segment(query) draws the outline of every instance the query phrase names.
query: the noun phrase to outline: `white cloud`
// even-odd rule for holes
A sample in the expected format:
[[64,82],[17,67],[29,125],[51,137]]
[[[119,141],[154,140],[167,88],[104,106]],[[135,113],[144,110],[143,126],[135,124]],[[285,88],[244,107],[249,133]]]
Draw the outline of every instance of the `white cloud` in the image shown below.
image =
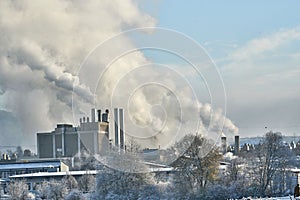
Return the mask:
[[[34,144],[35,132],[51,130],[57,122],[72,122],[71,101],[72,87],[75,86],[74,92],[88,101],[92,99],[90,89],[75,75],[83,59],[92,48],[109,37],[119,33],[124,29],[132,27],[151,26],[155,25],[155,20],[150,16],[141,12],[135,2],[127,0],[119,2],[109,0],[99,1],[95,0],[87,1],[68,0],[62,1],[55,0],[46,2],[37,0],[29,1],[0,1],[0,30],[1,34],[0,41],[0,82],[2,95],[1,100],[1,107],[13,113],[19,120],[21,128],[25,135],[23,139],[25,143]],[[128,41],[124,38],[119,45],[127,45]],[[112,47],[107,51],[112,51],[116,47]],[[140,57],[137,62],[141,61]]]
[[[291,135],[291,131],[288,127],[300,118],[295,114],[300,112],[299,107],[296,102],[300,99],[300,90],[298,85],[300,85],[299,56],[300,50],[299,46],[300,40],[300,26],[295,28],[282,30],[265,36],[253,39],[233,51],[225,58],[226,62],[219,64],[227,92],[228,102],[228,112],[230,117],[238,124],[245,124],[249,127],[254,126],[255,128],[256,124],[270,122],[270,126],[276,127],[276,124],[282,124],[283,129],[279,130]],[[246,130],[241,129],[241,134]],[[286,106],[286,112],[282,112]]]
[[[105,76],[97,84],[98,72],[104,70],[108,58],[100,53],[86,65],[93,66],[77,76],[78,69],[85,56],[98,44],[128,28],[154,26],[156,21],[152,17],[141,12],[135,2],[127,0],[126,1],[106,0],[101,1],[95,0],[86,1],[70,0],[63,1],[55,0],[47,2],[37,0],[27,1],[0,1],[0,30],[1,34],[0,43],[0,79],[1,91],[4,95],[4,107],[15,115],[20,121],[21,129],[24,133],[23,141],[33,144],[36,131],[43,131],[52,130],[57,122],[72,123],[72,87],[79,100],[77,105],[80,114],[90,113],[91,104],[85,103],[93,100],[93,93],[95,89],[97,95],[96,104],[102,107],[109,107],[112,93],[118,90],[117,94],[123,94],[114,102],[129,111],[135,123],[141,126],[149,126],[145,132],[132,129],[137,134],[146,135],[153,130],[158,132],[156,138],[168,144],[182,123],[186,127],[177,134],[181,136],[186,133],[195,133],[198,127],[200,131],[210,126],[215,131],[222,126],[223,120],[228,131],[237,132],[237,129],[230,120],[225,118],[220,110],[214,111],[210,104],[203,104],[193,99],[192,90],[181,81],[176,82],[177,74],[151,68],[135,74],[119,83],[123,76],[130,76],[131,71],[149,62],[142,52],[138,51],[125,55],[112,64],[105,72]],[[121,49],[134,49],[134,43],[122,34],[117,41],[112,41],[104,50],[108,57]],[[142,82],[150,80],[160,84],[164,87],[159,88],[143,87],[136,93],[127,109],[128,97]]]
[[236,61],[242,61],[250,59],[256,56],[261,56],[262,54],[277,50],[279,48],[284,45],[289,45],[290,42],[296,40],[300,40],[300,27],[296,27],[292,29],[282,30],[266,36],[254,39],[250,41],[246,44],[243,47],[239,48],[230,55],[229,59]]

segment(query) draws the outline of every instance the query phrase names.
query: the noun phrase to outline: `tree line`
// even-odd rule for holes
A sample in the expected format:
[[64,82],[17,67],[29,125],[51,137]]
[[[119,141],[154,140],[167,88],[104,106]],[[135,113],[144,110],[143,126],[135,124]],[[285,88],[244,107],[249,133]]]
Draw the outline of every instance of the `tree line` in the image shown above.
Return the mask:
[[[85,177],[84,184],[79,184],[74,178],[68,177],[64,178],[61,182],[50,181],[36,189],[41,193],[41,198],[48,199],[148,199],[239,199],[245,197],[255,197],[280,196],[292,194],[291,188],[293,188],[294,184],[292,175],[289,170],[290,168],[299,167],[297,163],[297,154],[285,144],[281,133],[267,132],[259,143],[255,145],[252,151],[242,151],[238,156],[228,155],[223,155],[218,147],[210,140],[200,135],[187,135],[168,149],[161,151],[161,154],[166,155],[171,159],[176,158],[170,164],[173,168],[171,172],[143,173],[134,173],[121,171],[103,166],[95,178],[95,179]],[[133,166],[137,164],[137,158],[125,162],[117,161],[124,164]],[[21,192],[12,193],[15,182],[10,187],[10,192],[13,197],[17,194],[19,200]],[[16,188],[22,188],[19,184]]]

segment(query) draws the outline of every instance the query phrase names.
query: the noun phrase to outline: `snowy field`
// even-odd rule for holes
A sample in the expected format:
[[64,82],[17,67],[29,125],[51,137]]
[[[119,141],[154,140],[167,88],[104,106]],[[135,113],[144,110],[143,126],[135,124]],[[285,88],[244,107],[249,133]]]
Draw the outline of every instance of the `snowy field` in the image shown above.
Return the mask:
[[287,196],[285,197],[277,197],[263,198],[244,198],[241,200],[300,200],[300,199],[299,197],[295,199],[295,198],[291,196]]

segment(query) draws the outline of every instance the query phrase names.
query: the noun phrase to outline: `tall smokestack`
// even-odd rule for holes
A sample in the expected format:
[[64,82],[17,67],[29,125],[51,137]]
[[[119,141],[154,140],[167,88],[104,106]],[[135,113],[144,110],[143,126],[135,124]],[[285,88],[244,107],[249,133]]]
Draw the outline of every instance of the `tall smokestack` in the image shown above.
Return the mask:
[[125,145],[124,142],[125,144],[124,131],[124,115],[123,110],[121,107],[119,110],[119,124],[120,140],[120,148],[123,149],[124,149]]
[[235,155],[238,155],[239,153],[240,144],[239,135],[236,135],[235,138],[235,146],[234,151]]
[[97,111],[98,117],[98,122],[101,122],[101,110],[99,110]]
[[96,118],[95,120],[96,115],[96,111],[93,107],[91,110],[91,122],[95,122]]
[[221,146],[222,152],[224,155],[227,151],[227,143],[225,134],[222,132],[221,139]]
[[114,108],[114,116],[115,132],[115,146],[118,147],[119,145],[119,120],[118,116],[119,118],[118,108]]

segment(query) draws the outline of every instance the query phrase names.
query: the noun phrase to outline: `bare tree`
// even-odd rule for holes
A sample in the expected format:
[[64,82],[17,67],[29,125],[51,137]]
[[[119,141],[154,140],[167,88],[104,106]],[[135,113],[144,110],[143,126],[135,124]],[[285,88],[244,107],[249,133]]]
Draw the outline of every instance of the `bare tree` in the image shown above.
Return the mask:
[[185,192],[193,193],[196,191],[204,190],[208,182],[213,182],[217,177],[219,170],[219,162],[222,157],[217,147],[213,145],[210,141],[201,136],[188,135],[183,138],[180,142],[175,144],[175,149],[184,147],[186,149],[184,153],[173,163],[173,167],[175,167],[177,171],[177,182],[180,188],[184,188],[188,191]]
[[129,136],[128,137],[126,140],[126,146],[125,144],[126,150],[127,152],[136,153],[140,152],[142,149],[141,145],[133,138],[133,137]]
[[258,163],[257,169],[256,167],[259,176],[258,178],[259,188],[258,186],[259,193],[261,196],[265,196],[268,188],[269,187],[274,176],[276,171],[277,170],[281,167],[281,163],[280,162],[282,159],[282,155],[283,141],[281,133],[277,132],[278,133],[268,132],[265,136],[264,138],[257,147],[257,152],[256,150],[258,161],[257,165]]

